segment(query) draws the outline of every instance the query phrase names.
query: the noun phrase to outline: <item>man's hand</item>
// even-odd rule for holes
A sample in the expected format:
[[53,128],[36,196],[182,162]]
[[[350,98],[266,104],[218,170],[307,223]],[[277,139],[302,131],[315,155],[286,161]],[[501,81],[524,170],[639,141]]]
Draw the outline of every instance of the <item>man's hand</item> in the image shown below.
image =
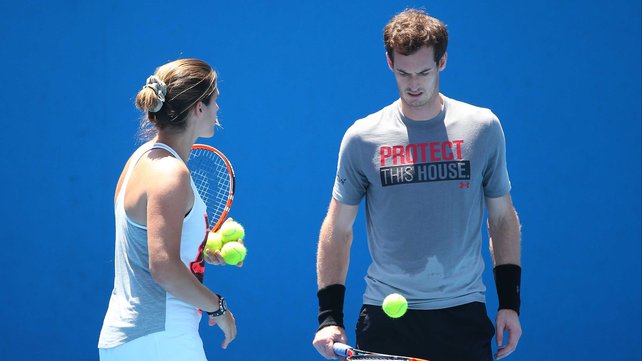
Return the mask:
[[[518,314],[514,310],[506,309],[502,309],[498,311],[496,319],[496,340],[498,348],[498,352],[495,355],[496,359],[501,359],[511,354],[516,348],[522,333],[521,327]],[[508,331],[508,343],[504,345],[504,331]]]
[[339,357],[334,353],[333,346],[334,342],[348,343],[345,335],[345,331],[343,328],[336,326],[328,326],[323,328],[317,332],[313,341],[313,345],[320,354],[327,359],[336,359]]

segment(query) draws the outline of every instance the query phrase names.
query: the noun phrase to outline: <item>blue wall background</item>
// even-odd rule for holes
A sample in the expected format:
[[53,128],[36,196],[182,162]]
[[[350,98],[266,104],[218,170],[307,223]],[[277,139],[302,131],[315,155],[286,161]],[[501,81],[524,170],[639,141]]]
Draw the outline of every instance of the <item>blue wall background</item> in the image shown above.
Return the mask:
[[[207,266],[206,285],[227,296],[238,321],[238,337],[226,352],[220,349],[221,331],[202,325],[201,331],[210,360],[248,360],[248,354],[259,352],[258,360],[292,359],[282,352],[295,352],[298,360],[321,360],[310,345],[316,326],[315,254],[318,231],[330,198],[339,141],[351,122],[392,102],[397,95],[393,79],[386,66],[381,31],[388,19],[407,6],[423,7],[447,23],[450,31],[449,64],[442,76],[442,91],[451,97],[491,108],[501,118],[506,135],[514,202],[523,222],[523,338],[512,360],[641,359],[640,142],[640,2],[628,0],[596,1],[469,1],[243,1],[145,2],[115,1],[25,1],[0,3],[1,66],[4,70],[0,98],[4,128],[0,135],[3,183],[0,320],[0,360],[97,360],[96,343],[113,281],[113,189],[125,160],[135,148],[139,115],[132,98],[156,66],[179,57],[198,57],[208,61],[220,71],[220,116],[226,129],[208,142],[225,151],[234,162],[238,178],[237,197],[231,213],[247,227],[249,256],[243,269]],[[357,221],[348,286],[346,309],[351,342],[368,261],[362,213]],[[487,267],[488,303],[492,318],[497,305],[491,270]]]

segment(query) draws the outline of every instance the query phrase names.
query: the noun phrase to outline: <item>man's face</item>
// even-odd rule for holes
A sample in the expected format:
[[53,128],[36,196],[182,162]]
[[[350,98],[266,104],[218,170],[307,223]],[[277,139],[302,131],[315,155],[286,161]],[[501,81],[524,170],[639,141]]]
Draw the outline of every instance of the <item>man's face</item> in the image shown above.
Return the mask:
[[389,66],[393,72],[396,80],[401,99],[406,105],[412,108],[422,108],[430,105],[430,101],[436,96],[438,96],[439,88],[439,72],[445,67],[446,59],[445,54],[438,64],[434,62],[434,48],[424,46],[414,53],[410,55],[403,55],[397,52],[394,53],[394,64],[388,59]]

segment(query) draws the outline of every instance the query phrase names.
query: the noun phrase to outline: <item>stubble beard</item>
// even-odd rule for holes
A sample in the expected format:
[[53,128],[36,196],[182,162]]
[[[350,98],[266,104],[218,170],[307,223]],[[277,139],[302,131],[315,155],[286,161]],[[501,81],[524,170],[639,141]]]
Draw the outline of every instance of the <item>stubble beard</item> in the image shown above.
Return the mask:
[[425,106],[430,102],[431,96],[427,94],[427,92],[426,91],[422,91],[423,93],[421,97],[413,99],[409,95],[405,94],[404,93],[401,97],[402,101],[408,106],[412,108],[420,108]]

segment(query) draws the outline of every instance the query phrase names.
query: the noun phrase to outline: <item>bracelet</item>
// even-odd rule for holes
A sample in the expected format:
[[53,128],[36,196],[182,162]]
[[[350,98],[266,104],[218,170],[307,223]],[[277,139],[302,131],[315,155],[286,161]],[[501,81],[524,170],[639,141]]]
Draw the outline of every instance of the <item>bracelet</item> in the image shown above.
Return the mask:
[[519,316],[520,310],[521,267],[513,264],[505,264],[496,266],[493,270],[497,290],[499,305],[499,310],[504,309],[510,309],[515,311]]
[[338,326],[344,329],[343,318],[343,307],[345,292],[345,286],[340,284],[332,284],[321,289],[316,293],[319,300],[319,310],[318,319],[320,327],[316,331],[328,326]]
[[217,295],[219,299],[219,309],[215,311],[210,312],[208,311],[202,311],[208,314],[208,316],[213,317],[218,317],[224,315],[227,311],[227,307],[225,299],[221,295],[217,294]]

